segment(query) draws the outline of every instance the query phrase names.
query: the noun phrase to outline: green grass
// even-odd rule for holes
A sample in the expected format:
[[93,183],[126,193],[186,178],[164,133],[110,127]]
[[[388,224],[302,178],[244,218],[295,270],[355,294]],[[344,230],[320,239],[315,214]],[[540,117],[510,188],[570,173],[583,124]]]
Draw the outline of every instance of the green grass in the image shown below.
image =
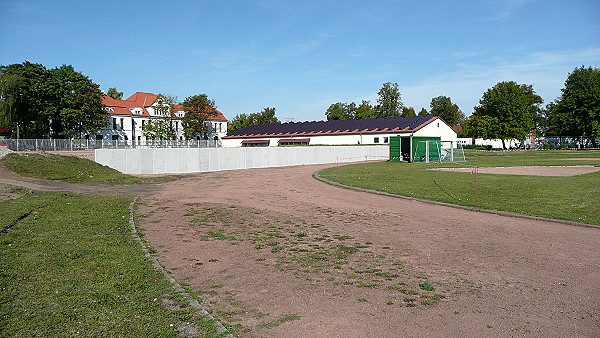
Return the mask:
[[[478,174],[479,200],[476,204],[476,193],[475,176],[468,172],[454,172],[427,170],[431,168],[450,167],[458,167],[454,164],[377,162],[350,165],[330,168],[320,171],[318,175],[329,180],[352,186],[382,191],[394,194],[481,208],[507,211],[582,222],[593,224],[600,224],[600,215],[597,211],[600,204],[600,172],[568,177]],[[505,152],[468,151],[466,164],[483,167],[506,166],[543,166],[594,165],[599,164],[600,160],[563,160],[567,158],[600,158],[600,151],[551,151]]]
[[0,161],[5,167],[22,175],[31,177],[64,181],[72,183],[102,182],[112,184],[134,184],[146,182],[159,182],[172,180],[172,177],[142,178],[123,174],[116,170],[99,164],[93,161],[72,156],[38,154],[34,153],[30,154],[15,153],[4,156]]
[[211,323],[196,316],[181,296],[175,292],[144,255],[138,243],[133,240],[129,223],[129,200],[115,197],[82,196],[50,192],[31,192],[17,198],[0,202],[0,279],[0,331],[3,336],[73,336],[77,335],[96,336],[177,336],[177,327],[185,322],[193,322],[205,337],[216,335]]

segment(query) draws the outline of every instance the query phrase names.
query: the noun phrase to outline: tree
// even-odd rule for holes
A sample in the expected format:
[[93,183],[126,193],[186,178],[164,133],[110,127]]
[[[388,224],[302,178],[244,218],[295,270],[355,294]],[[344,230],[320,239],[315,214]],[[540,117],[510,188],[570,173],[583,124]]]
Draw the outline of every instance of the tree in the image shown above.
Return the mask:
[[236,115],[232,121],[228,125],[228,131],[232,131],[253,125],[268,124],[280,123],[280,120],[275,116],[276,112],[276,109],[267,107],[260,112],[254,113],[248,115],[244,113]]
[[430,113],[435,116],[438,116],[451,126],[463,124],[465,117],[464,113],[460,110],[458,106],[452,102],[450,97],[443,96],[439,96],[432,99],[430,105]]
[[176,138],[176,132],[172,125],[173,111],[173,107],[177,100],[175,96],[162,94],[158,94],[157,98],[153,104],[153,110],[161,117],[148,120],[142,127],[142,131],[145,138],[155,140],[171,140]]
[[361,104],[355,109],[355,114],[354,118],[357,119],[362,119],[373,118],[375,115],[375,109],[368,100],[362,100]]
[[485,92],[479,102],[479,106],[474,107],[474,112],[469,122],[468,126],[472,133],[478,133],[478,136],[490,139],[501,139],[503,144],[503,148],[506,149],[505,140],[513,138],[523,142],[527,136],[535,130],[535,117],[540,111],[539,105],[543,102],[542,98],[536,94],[531,85],[519,84],[513,81],[509,82],[500,82]]
[[429,114],[426,108],[422,108],[418,114],[418,116],[425,116]]
[[402,110],[402,117],[409,117],[416,116],[416,113],[414,108],[412,107],[403,107]]
[[208,120],[214,114],[215,104],[214,100],[209,99],[206,94],[195,95],[187,97],[182,104],[184,109],[186,112],[182,120],[182,125],[185,139],[192,139],[199,135],[204,139],[208,139],[208,135],[213,132],[212,126]]
[[19,131],[18,124],[13,123],[17,120],[15,105],[18,91],[17,83],[18,79],[16,75],[0,73],[0,126],[5,127],[16,127],[15,129],[17,133],[17,139],[19,136]]
[[21,129],[26,137],[54,137],[73,136],[83,133],[96,132],[106,125],[106,117],[101,100],[102,94],[98,85],[69,65],[65,65],[52,69],[46,69],[42,64],[36,64],[26,61],[21,64],[14,64],[6,66],[0,66],[0,74],[5,84],[10,82],[10,86],[3,89],[2,118],[8,125],[6,126],[20,133]]
[[561,96],[553,103],[549,103],[546,109],[546,114],[548,125],[548,129],[547,134],[565,136],[587,136],[595,147],[596,142],[600,137],[600,68],[586,67],[582,66],[573,70],[567,77]]
[[124,93],[122,92],[118,92],[116,88],[112,87],[114,88],[109,88],[106,95],[114,99],[118,100],[122,100]]
[[341,120],[356,119],[356,106],[354,102],[348,103],[339,102],[337,103],[331,104],[325,113],[327,120]]
[[377,100],[378,104],[376,111],[377,111],[376,117],[396,117],[400,116],[403,106],[401,99],[401,96],[398,85],[399,84],[395,83],[388,82],[383,84],[381,89],[378,92],[379,99]]

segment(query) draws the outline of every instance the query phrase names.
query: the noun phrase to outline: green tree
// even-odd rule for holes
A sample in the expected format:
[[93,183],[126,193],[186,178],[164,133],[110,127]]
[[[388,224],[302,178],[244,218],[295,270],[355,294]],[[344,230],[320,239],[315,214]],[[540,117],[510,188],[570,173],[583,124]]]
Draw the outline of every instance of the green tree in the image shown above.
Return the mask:
[[416,113],[414,108],[412,107],[403,107],[402,110],[402,117],[409,117],[416,116]]
[[375,109],[368,100],[362,100],[361,104],[355,109],[355,114],[354,118],[357,119],[361,119],[374,118],[375,116]]
[[249,114],[249,115],[244,113],[236,115],[233,120],[232,119],[228,125],[228,131],[232,131],[240,129],[249,126],[253,125],[268,124],[280,123],[280,120],[276,116],[276,109],[267,107],[260,112]]
[[418,116],[425,116],[429,114],[426,108],[422,108],[418,114]]
[[82,74],[75,71],[73,67],[69,65],[64,65],[50,70],[52,77],[57,84],[55,94],[60,98],[57,101],[58,109],[57,114],[54,111],[51,116],[53,123],[55,119],[60,121],[60,125],[51,124],[54,131],[58,134],[64,134],[70,137],[81,136],[85,133],[90,133],[98,131],[105,127],[108,120],[108,116],[105,111],[102,102],[102,93],[98,85]]
[[208,139],[209,135],[213,132],[212,124],[207,120],[214,115],[215,104],[214,100],[209,99],[206,94],[195,95],[187,97],[182,104],[184,109],[186,112],[182,120],[182,125],[185,139],[192,139],[199,135],[204,139]]
[[117,91],[117,89],[113,87],[114,88],[109,88],[106,95],[114,99],[118,100],[122,100],[124,93],[122,92]]
[[14,64],[6,66],[0,66],[0,74],[6,83],[10,82],[10,89],[4,98],[2,118],[8,123],[8,127],[20,133],[21,129],[26,137],[54,137],[73,136],[100,130],[106,124],[106,116],[101,100],[102,94],[98,85],[69,65],[65,65],[52,69],[46,69],[42,64],[36,64],[25,61],[21,64]]
[[482,137],[490,139],[501,139],[503,144],[503,148],[506,149],[505,139],[516,139],[520,141],[524,141],[528,135],[534,131],[535,127],[535,117],[540,111],[539,105],[543,102],[542,98],[536,94],[531,85],[519,84],[513,81],[508,82],[500,82],[485,92],[479,102],[479,106],[474,107],[474,112],[468,126],[472,133],[477,133]]
[[400,117],[403,105],[399,88],[397,83],[388,82],[383,84],[381,89],[378,92],[378,105],[376,109],[377,112],[376,117]]
[[430,113],[435,116],[438,116],[451,126],[458,125],[462,124],[465,119],[465,114],[459,109],[458,105],[452,102],[450,97],[443,96],[439,96],[432,99],[430,105]]
[[16,131],[17,138],[19,138],[19,131],[18,124],[14,123],[18,120],[16,113],[15,103],[17,99],[18,87],[17,88],[18,79],[17,75],[0,73],[0,126],[13,129]]
[[595,147],[598,139],[600,139],[600,68],[580,66],[572,71],[567,78],[561,96],[554,102],[549,104],[546,108],[546,114],[548,125],[548,129],[547,134],[551,135],[570,136],[587,136]]
[[327,120],[339,120],[356,119],[356,105],[354,102],[348,103],[339,102],[330,105],[325,114],[327,116]]
[[173,107],[177,100],[175,96],[162,94],[158,94],[156,99],[152,107],[157,115],[161,115],[157,118],[154,118],[146,122],[142,127],[142,132],[145,138],[153,140],[171,140],[176,138],[176,131],[173,126]]

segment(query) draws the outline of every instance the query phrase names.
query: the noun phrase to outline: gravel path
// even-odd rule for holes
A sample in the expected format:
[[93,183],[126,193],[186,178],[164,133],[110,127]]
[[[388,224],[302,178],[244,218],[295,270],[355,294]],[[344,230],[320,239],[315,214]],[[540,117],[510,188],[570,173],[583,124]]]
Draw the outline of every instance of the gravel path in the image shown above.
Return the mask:
[[[201,292],[206,306],[225,319],[242,325],[241,336],[293,337],[472,336],[596,336],[600,329],[600,295],[597,291],[597,282],[600,278],[600,230],[542,221],[506,217],[341,189],[315,180],[310,175],[325,165],[246,170],[199,174],[161,185],[161,189],[143,199],[140,222],[161,260],[177,280]],[[330,253],[341,248],[356,250],[341,260]],[[417,285],[427,282],[435,287],[436,291],[425,291]]]

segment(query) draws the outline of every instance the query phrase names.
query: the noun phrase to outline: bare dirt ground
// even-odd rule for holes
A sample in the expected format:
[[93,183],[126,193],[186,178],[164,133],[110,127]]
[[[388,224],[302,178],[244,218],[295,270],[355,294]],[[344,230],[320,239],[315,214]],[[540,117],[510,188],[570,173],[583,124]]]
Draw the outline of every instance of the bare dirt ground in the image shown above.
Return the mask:
[[[596,172],[600,171],[600,167],[588,166],[537,166],[533,167],[478,167],[478,173],[495,174],[523,175],[540,176],[572,176]],[[471,172],[473,168],[438,168],[430,170],[438,170],[460,172]]]
[[597,286],[600,275],[600,229],[494,215],[341,189],[313,179],[311,173],[326,166],[300,166],[198,174],[161,185],[161,189],[142,198],[137,219],[161,261],[177,280],[200,292],[205,306],[220,318],[237,325],[236,332],[244,337],[380,337],[403,336],[436,337],[461,336],[563,336],[597,337],[600,330],[600,295]]

